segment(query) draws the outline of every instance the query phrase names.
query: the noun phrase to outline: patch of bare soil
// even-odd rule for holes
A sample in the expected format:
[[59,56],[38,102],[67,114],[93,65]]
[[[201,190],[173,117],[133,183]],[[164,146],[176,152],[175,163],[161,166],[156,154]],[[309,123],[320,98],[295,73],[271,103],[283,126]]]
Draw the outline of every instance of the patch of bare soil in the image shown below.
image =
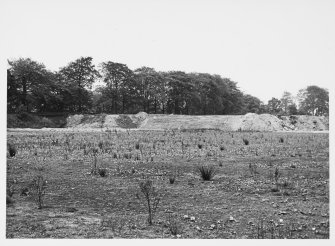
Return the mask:
[[[13,157],[7,156],[7,187],[12,184],[14,192],[11,197],[14,203],[8,204],[6,210],[6,238],[231,238],[329,238],[329,143],[328,134],[274,132],[270,133],[230,132],[204,130],[190,131],[129,131],[107,132],[82,132],[78,134],[70,132],[16,132],[12,130],[7,135],[8,141],[17,148],[17,154]],[[145,179],[151,179],[157,192],[163,195],[151,225],[147,223],[148,210],[139,185]],[[36,175],[42,175],[48,181],[42,209],[38,209],[33,190],[29,184]],[[214,167],[216,175],[209,181],[202,181],[196,168],[202,165]],[[104,177],[91,173],[96,159],[97,168],[105,169],[108,174]],[[170,180],[173,175],[176,181],[171,185]]]

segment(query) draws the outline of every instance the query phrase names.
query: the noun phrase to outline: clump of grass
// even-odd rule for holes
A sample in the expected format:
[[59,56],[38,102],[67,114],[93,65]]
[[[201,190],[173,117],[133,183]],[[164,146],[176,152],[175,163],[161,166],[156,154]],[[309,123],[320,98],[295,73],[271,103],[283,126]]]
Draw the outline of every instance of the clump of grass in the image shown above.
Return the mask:
[[278,184],[278,181],[280,174],[278,167],[275,168],[274,176],[276,184]]
[[248,139],[244,139],[243,137],[243,141],[245,145],[249,145],[249,140]]
[[6,195],[6,204],[9,205],[14,203],[14,201],[10,196]]
[[222,167],[223,165],[223,161],[219,161],[219,166]]
[[14,157],[16,155],[17,151],[14,145],[10,144],[8,145],[8,149],[10,157]]
[[10,182],[7,182],[6,197],[6,204],[8,205],[14,203],[14,199],[13,201],[12,197],[14,193],[14,188],[13,184],[9,183]]
[[102,219],[101,224],[100,224],[102,228],[110,228],[114,235],[122,236],[123,232],[123,229],[126,225],[126,220],[124,216],[113,216],[111,217],[106,217]]
[[170,184],[174,184],[176,177],[175,175],[171,175],[169,178],[169,180]]
[[206,181],[208,181],[212,180],[215,175],[216,170],[215,169],[213,166],[199,166],[197,169],[199,173],[201,178]]
[[278,186],[274,185],[276,186],[271,187],[271,191],[274,192],[278,192],[279,190]]
[[126,159],[131,159],[131,153],[124,153],[123,157]]
[[168,218],[168,222],[167,225],[171,234],[175,236],[179,234],[181,234],[182,230],[180,224],[178,223],[177,216],[175,216],[170,213]]
[[258,174],[257,167],[255,164],[249,163],[249,170],[251,174],[251,175],[255,175]]
[[107,175],[107,169],[103,168],[99,168],[98,171],[99,175],[102,177],[106,177]]

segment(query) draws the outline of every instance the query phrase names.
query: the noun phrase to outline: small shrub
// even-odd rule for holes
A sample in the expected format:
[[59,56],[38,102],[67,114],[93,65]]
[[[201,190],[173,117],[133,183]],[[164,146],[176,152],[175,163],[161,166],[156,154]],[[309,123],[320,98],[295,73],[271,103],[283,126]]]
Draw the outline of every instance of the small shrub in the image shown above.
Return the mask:
[[203,145],[202,144],[198,144],[198,148],[201,149],[202,149]]
[[138,149],[140,148],[140,144],[138,143],[135,144],[135,149],[139,150]]
[[249,140],[243,138],[243,141],[245,145],[249,145]]
[[225,149],[224,145],[223,147],[222,145],[220,148],[221,151],[224,151]]
[[281,137],[279,142],[282,143],[284,143],[284,138]]
[[45,194],[45,191],[47,187],[47,182],[42,175],[37,175],[33,180],[32,185],[34,197],[38,206],[38,209],[41,209],[43,206],[43,198]]
[[200,176],[203,180],[208,181],[212,180],[215,175],[215,168],[212,166],[200,166],[198,167],[198,171],[200,175]]
[[162,195],[158,192],[157,192],[155,186],[154,188],[153,181],[151,180],[146,180],[139,183],[140,189],[143,196],[143,202],[147,208],[148,212],[148,221],[149,225],[152,225],[152,221],[155,214],[157,210],[159,204],[162,198]]
[[223,166],[223,162],[221,161],[219,161],[219,166],[222,167]]

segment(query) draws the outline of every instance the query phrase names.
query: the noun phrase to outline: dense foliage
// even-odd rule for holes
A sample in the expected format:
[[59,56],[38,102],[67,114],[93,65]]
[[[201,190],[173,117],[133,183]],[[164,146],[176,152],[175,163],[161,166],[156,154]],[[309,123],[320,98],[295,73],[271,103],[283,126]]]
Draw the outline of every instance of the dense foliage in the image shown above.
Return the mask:
[[[7,71],[7,107],[8,113],[34,112],[99,113],[120,114],[137,113],[141,111],[154,114],[220,115],[225,114],[266,113],[286,115],[300,114],[321,115],[328,115],[328,104],[329,98],[327,90],[314,86],[310,86],[300,91],[298,97],[299,109],[294,102],[294,97],[286,91],[281,99],[273,98],[267,104],[263,104],[258,98],[244,93],[240,90],[236,82],[218,75],[213,75],[205,73],[187,73],[180,71],[159,72],[152,68],[144,67],[132,70],[124,64],[109,61],[103,62],[96,68],[91,57],[81,57],[55,72],[48,70],[43,63],[36,62],[27,57],[8,61],[9,67]],[[95,82],[102,84],[93,91],[92,88]]]

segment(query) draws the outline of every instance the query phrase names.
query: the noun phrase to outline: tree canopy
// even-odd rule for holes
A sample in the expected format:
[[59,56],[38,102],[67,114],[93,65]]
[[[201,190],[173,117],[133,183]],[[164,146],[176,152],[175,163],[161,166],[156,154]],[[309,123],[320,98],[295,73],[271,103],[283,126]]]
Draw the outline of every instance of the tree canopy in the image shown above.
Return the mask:
[[[299,108],[294,102],[294,97],[288,92],[284,92],[281,99],[273,98],[266,104],[256,97],[242,92],[235,81],[220,76],[206,73],[186,73],[182,71],[172,71],[162,72],[145,66],[132,70],[125,64],[109,61],[100,63],[97,70],[91,57],[81,57],[54,72],[47,69],[43,63],[34,61],[29,58],[21,58],[8,61],[7,80],[7,109],[9,113],[28,112],[106,113],[117,114],[137,113],[141,111],[153,114],[178,114],[201,115],[243,114],[247,113],[296,114],[328,115],[328,91],[316,86],[310,86],[300,91],[298,96]],[[97,81],[101,85],[92,90],[93,86]]]

